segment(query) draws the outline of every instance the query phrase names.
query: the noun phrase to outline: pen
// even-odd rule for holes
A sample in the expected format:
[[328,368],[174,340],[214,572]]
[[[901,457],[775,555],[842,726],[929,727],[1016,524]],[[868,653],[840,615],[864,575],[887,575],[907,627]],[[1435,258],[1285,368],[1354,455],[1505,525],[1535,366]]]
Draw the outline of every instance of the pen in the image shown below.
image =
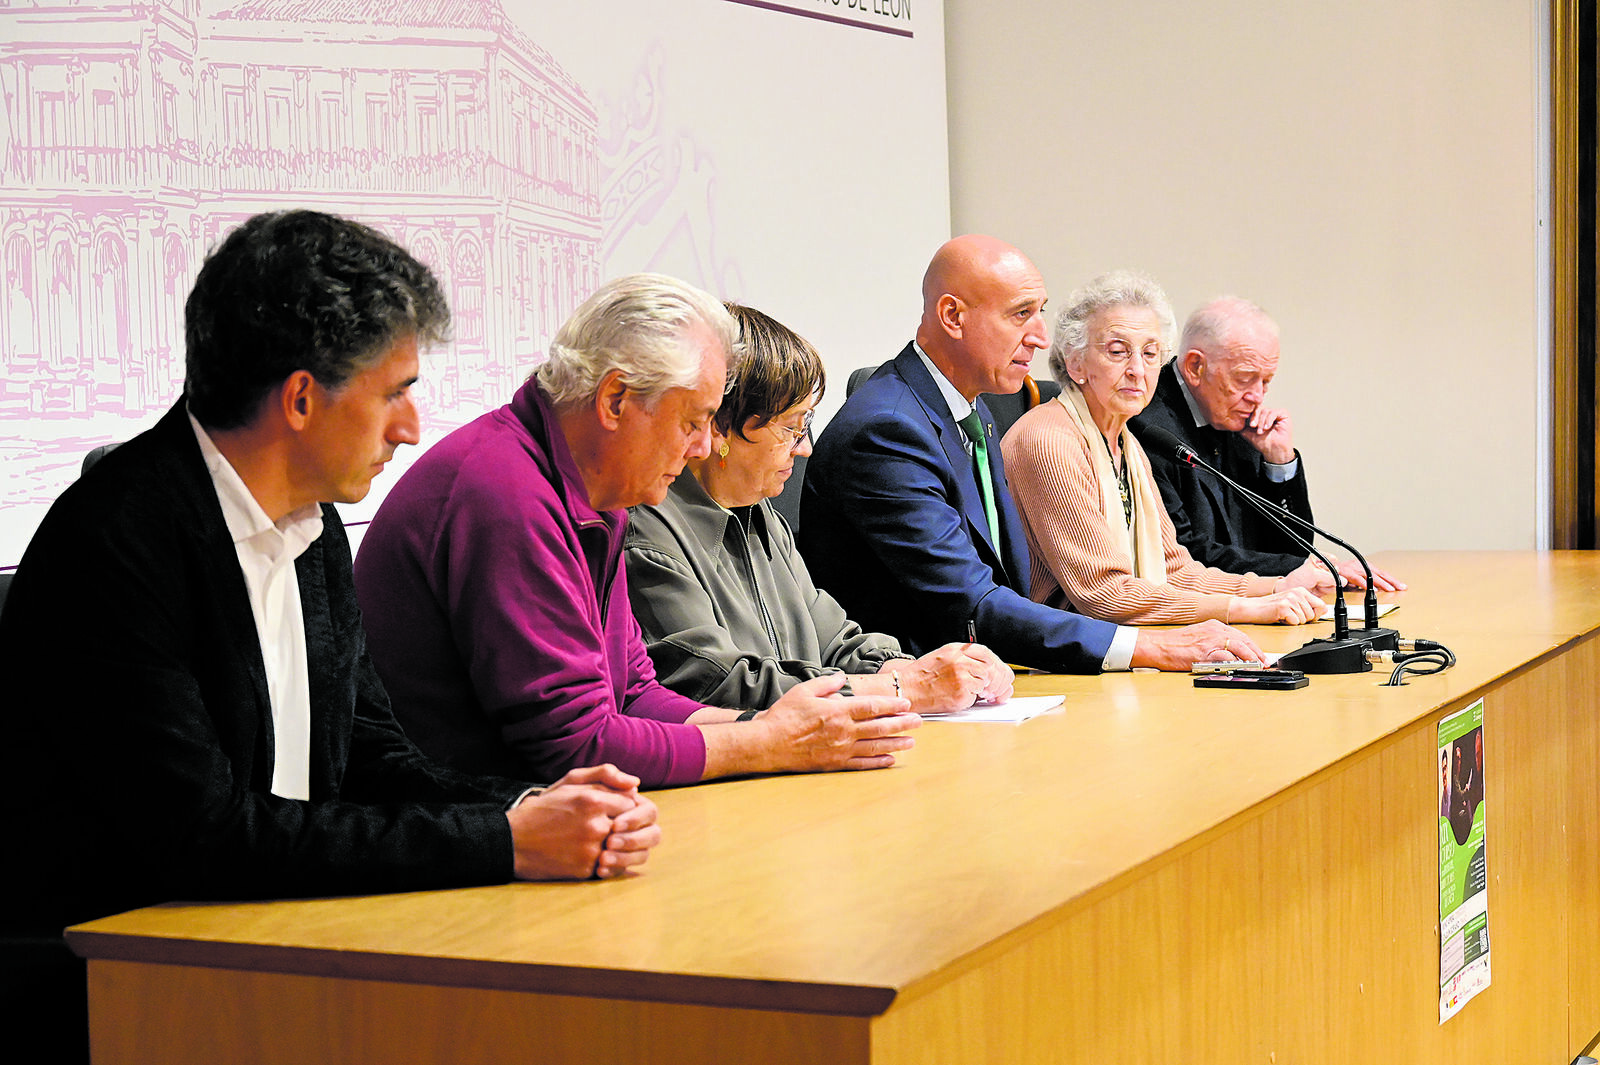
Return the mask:
[[976,643],[977,641],[975,618],[969,618],[967,624],[967,637],[969,643]]

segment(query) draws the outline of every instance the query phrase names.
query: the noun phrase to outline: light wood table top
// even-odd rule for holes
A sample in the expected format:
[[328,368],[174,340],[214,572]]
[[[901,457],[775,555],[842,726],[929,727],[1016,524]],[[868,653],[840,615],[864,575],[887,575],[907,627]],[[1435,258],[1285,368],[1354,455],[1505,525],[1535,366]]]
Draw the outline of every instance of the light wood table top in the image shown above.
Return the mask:
[[[1499,679],[1600,627],[1600,553],[1384,554],[1382,563],[1411,585],[1384,624],[1452,647],[1457,667],[1395,688],[1378,686],[1387,672],[1313,679],[1309,688],[1288,692],[1197,691],[1185,674],[1019,677],[1019,693],[1064,693],[1064,707],[1021,725],[928,722],[917,732],[917,746],[888,771],[730,781],[656,793],[666,840],[641,874],[611,883],[503,886],[376,897],[154,907],[79,926],[69,937],[80,954],[100,957],[861,1015],[881,1014],[898,995],[940,984],[1002,949],[1009,938],[1075,911],[1409,724],[1463,706]],[[1252,628],[1267,650],[1288,650],[1331,628]]]

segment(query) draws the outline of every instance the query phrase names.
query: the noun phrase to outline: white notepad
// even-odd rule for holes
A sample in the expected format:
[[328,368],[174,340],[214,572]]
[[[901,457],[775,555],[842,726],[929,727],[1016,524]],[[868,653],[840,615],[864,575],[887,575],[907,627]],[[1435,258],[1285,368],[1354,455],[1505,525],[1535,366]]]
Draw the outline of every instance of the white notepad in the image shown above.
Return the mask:
[[927,715],[925,721],[964,721],[1020,723],[1063,704],[1065,697],[1058,695],[1052,696],[1015,697],[1002,703],[978,704],[963,710],[945,714]]

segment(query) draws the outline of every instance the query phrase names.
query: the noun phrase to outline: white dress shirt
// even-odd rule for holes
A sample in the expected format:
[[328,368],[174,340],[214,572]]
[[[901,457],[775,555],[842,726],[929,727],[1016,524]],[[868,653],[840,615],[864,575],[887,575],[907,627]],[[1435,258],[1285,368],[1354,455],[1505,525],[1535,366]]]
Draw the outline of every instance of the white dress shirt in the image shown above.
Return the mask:
[[287,799],[308,800],[310,727],[309,674],[304,620],[294,562],[324,530],[320,506],[310,503],[273,524],[235,469],[191,414],[189,419],[205,459],[245,579],[265,669],[273,725],[274,759],[271,793]]
[[[926,367],[947,403],[952,415],[958,423],[974,409],[975,404],[967,400],[943,374],[917,343],[913,342],[913,349]],[[1102,661],[1102,670],[1107,671],[1124,671],[1129,670],[1139,631],[1136,627],[1119,625]]]

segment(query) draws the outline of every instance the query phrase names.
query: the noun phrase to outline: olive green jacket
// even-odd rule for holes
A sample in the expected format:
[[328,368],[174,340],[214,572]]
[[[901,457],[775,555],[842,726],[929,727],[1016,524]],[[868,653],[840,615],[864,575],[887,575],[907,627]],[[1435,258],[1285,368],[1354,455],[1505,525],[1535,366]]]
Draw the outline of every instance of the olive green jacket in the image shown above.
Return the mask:
[[630,513],[625,552],[630,599],[661,683],[707,705],[764,709],[795,684],[827,672],[874,673],[890,658],[903,657],[898,642],[888,635],[862,632],[831,595],[815,587],[795,546],[791,529],[766,501],[735,514],[712,501],[690,471],[682,473],[661,505],[635,507]]

